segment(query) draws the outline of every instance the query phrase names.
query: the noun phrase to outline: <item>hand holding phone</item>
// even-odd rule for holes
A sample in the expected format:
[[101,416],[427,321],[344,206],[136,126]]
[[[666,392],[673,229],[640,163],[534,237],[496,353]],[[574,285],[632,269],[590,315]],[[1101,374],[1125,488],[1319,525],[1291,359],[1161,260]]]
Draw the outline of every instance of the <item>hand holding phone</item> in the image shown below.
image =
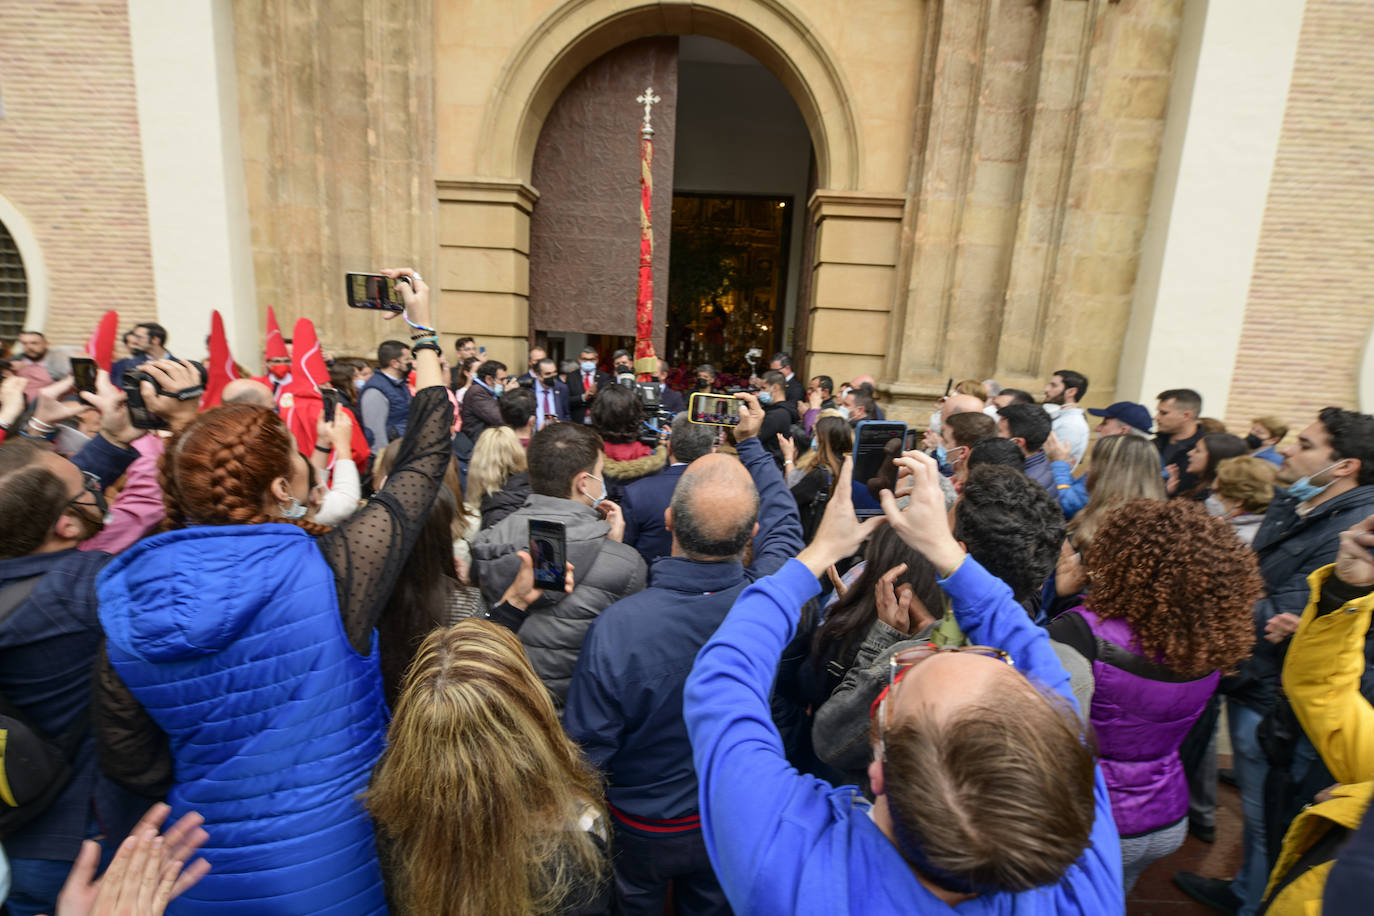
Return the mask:
[[857,424],[854,435],[853,468],[853,501],[858,518],[873,517],[884,513],[878,498],[883,489],[895,490],[898,468],[894,460],[901,456],[907,428],[903,422],[867,420]]
[[87,357],[72,356],[70,360],[72,373],[78,392],[95,393],[98,371],[98,367],[94,359]]
[[740,420],[740,400],[730,395],[719,395],[702,392],[693,392],[689,400],[689,421],[696,424],[726,427],[737,427]]
[[326,423],[333,424],[340,397],[338,390],[331,386],[323,385],[319,385],[318,389],[323,401],[323,416]]
[[533,565],[533,583],[537,588],[550,589],[562,588],[566,574],[566,529],[562,523],[536,519],[529,519],[528,526],[529,554]]
[[397,286],[398,281],[409,283],[408,278],[393,278],[381,273],[351,273],[346,273],[346,288],[348,305],[352,308],[404,312],[406,307],[404,298]]

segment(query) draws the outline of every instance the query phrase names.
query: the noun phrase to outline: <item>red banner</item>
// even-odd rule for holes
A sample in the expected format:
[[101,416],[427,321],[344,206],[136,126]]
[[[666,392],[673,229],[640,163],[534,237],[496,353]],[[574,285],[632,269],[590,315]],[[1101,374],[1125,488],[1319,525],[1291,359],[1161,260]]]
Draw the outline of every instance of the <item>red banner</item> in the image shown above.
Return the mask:
[[653,279],[652,182],[653,142],[650,136],[641,136],[640,204],[641,230],[636,320],[635,367],[640,381],[650,381],[657,370],[657,360],[652,341],[654,298]]

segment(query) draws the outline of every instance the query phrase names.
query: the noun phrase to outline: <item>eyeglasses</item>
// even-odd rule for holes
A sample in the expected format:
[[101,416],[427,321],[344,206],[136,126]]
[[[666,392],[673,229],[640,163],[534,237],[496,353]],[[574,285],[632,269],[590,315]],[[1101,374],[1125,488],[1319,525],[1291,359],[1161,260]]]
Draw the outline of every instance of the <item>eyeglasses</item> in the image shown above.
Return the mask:
[[913,666],[935,655],[943,653],[966,653],[988,657],[1001,661],[1014,668],[1014,661],[1008,653],[998,648],[980,645],[960,646],[939,646],[931,642],[897,652],[889,657],[888,683],[870,706],[870,719],[877,722],[880,759],[885,759],[885,733],[889,717],[889,701],[895,698],[896,688]]
[[97,475],[89,472],[83,472],[83,487],[82,492],[73,497],[68,501],[67,506],[92,504],[80,502],[82,496],[88,494],[93,497],[93,504],[103,518],[108,511],[108,505],[100,479]]

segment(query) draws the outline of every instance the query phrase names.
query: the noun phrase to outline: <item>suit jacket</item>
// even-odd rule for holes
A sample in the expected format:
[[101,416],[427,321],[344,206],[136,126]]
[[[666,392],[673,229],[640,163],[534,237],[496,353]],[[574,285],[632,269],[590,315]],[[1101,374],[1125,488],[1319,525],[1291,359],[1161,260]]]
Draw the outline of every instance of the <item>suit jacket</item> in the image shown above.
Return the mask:
[[[555,383],[552,390],[553,411],[559,421],[568,422],[571,418],[569,403],[569,393],[568,386],[555,378]],[[545,387],[536,379],[531,389],[534,394],[539,407],[543,406]]]
[[672,465],[655,474],[633,481],[626,487],[620,504],[626,523],[624,542],[635,548],[650,567],[654,560],[671,554],[672,534],[664,526],[664,510],[669,506],[678,481],[688,465],[682,463]]
[[662,409],[674,414],[679,413],[686,409],[686,404],[682,393],[665,385],[661,397],[660,405]]
[[461,428],[475,444],[482,431],[488,427],[501,425],[501,419],[496,399],[488,389],[475,381],[468,388],[462,402],[461,413]]
[[805,401],[806,398],[805,387],[798,375],[794,374],[791,378],[786,381],[785,386],[785,396],[787,401],[795,405],[798,401]]
[[[567,386],[569,393],[569,405],[571,422],[580,424],[585,422],[586,415],[594,400],[594,396],[590,401],[585,398],[584,376],[580,369],[575,373],[570,375],[567,381]],[[597,391],[602,391],[615,381],[610,375],[598,369],[593,374]]]

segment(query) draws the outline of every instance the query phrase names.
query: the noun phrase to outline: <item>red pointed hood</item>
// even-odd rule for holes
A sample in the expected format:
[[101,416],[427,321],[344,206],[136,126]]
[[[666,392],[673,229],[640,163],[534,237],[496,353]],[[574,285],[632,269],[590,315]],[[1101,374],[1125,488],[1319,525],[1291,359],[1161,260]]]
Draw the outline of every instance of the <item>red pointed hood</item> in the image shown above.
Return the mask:
[[280,329],[273,308],[269,305],[267,309],[265,352],[265,358],[268,359],[291,356]]
[[282,389],[296,397],[305,396],[319,398],[317,386],[330,384],[328,371],[323,360],[321,347],[317,338],[313,324],[309,319],[302,318],[297,321],[294,329],[292,347],[292,380]]
[[202,398],[201,409],[205,410],[220,404],[223,389],[228,382],[238,377],[225,332],[222,317],[218,310],[213,310],[212,314],[208,362],[206,366],[207,376],[205,392]]
[[85,348],[90,357],[96,361],[100,368],[110,372],[112,367],[115,338],[118,331],[118,313],[113,310],[107,310],[86,344]]

